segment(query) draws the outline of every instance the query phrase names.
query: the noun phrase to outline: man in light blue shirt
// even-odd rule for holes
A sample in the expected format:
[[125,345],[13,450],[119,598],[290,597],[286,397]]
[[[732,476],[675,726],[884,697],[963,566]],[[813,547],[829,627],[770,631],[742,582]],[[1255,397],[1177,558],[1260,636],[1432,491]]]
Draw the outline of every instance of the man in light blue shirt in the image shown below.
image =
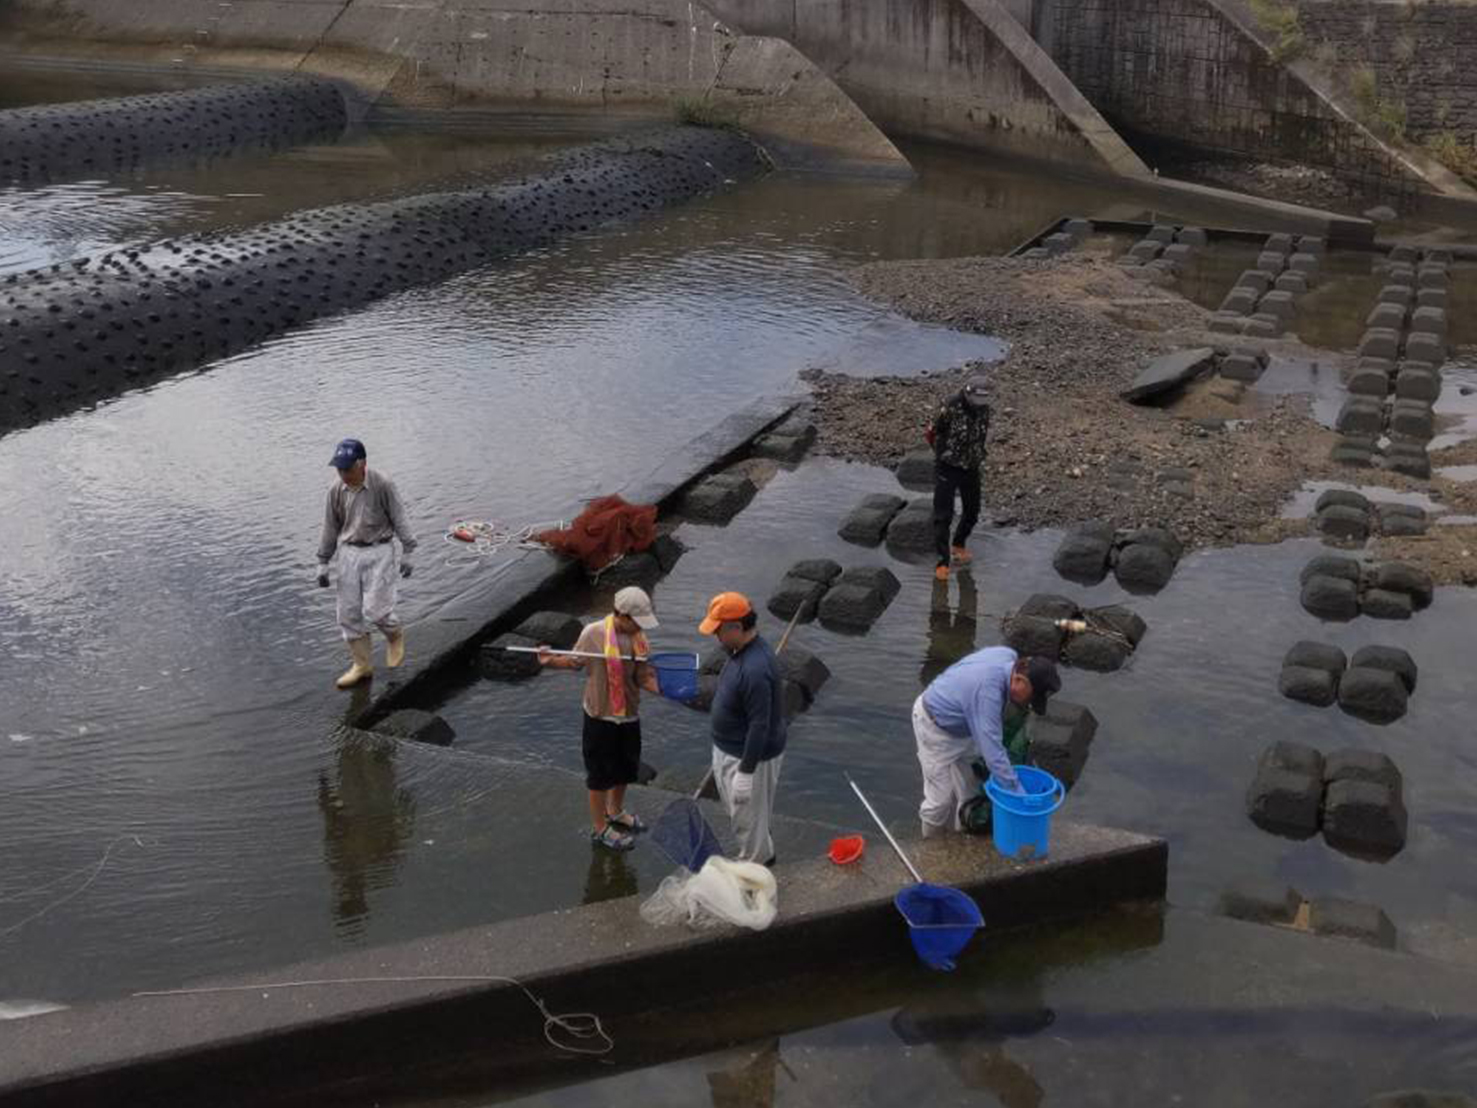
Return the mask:
[[959,830],[959,807],[979,791],[970,764],[982,757],[992,777],[1004,788],[1019,791],[1019,782],[1004,745],[1003,734],[1007,706],[1030,707],[1037,715],[1045,714],[1048,697],[1062,687],[1055,662],[1043,656],[1022,657],[1009,647],[989,647],[968,655],[939,675],[915,701],[912,717],[924,789],[920,815],[925,838],[950,829]]

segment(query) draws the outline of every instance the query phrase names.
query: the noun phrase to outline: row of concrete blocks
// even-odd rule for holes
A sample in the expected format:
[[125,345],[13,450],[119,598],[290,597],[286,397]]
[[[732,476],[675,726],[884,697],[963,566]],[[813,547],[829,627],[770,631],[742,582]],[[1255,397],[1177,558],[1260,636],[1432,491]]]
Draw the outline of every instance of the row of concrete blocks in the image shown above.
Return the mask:
[[935,549],[933,503],[931,497],[920,497],[909,501],[891,494],[869,494],[844,518],[838,529],[838,534],[847,541],[862,546],[874,546],[884,542],[889,550],[902,555],[927,553]]
[[1092,221],[1081,218],[1073,218],[1065,221],[1061,230],[1045,237],[1041,245],[1023,252],[1021,257],[1032,260],[1044,260],[1061,255],[1077,248],[1093,231]]
[[1111,569],[1119,583],[1130,592],[1145,593],[1156,592],[1168,584],[1183,553],[1183,545],[1169,530],[1155,526],[1118,531],[1105,521],[1089,521],[1068,532],[1053,555],[1053,566],[1061,576],[1076,583],[1090,585],[1100,583]]
[[1388,858],[1399,852],[1406,843],[1408,816],[1403,800],[1403,777],[1393,762],[1383,754],[1357,750],[1338,751],[1326,758],[1312,746],[1281,740],[1262,751],[1246,799],[1247,815],[1262,829],[1291,838],[1309,838],[1321,830],[1328,845],[1359,856]]
[[[1394,949],[1397,937],[1396,928],[1387,915],[1375,905],[1334,897],[1307,898],[1293,887],[1270,881],[1238,882],[1220,895],[1217,907],[1220,914],[1244,921],[1305,930],[1314,935],[1347,939],[1386,949]],[[1416,1108],[1415,1102],[1409,1102],[1402,1097],[1398,1103],[1406,1108]]]
[[1330,555],[1320,555],[1310,560],[1300,573],[1300,603],[1305,610],[1325,621],[1349,621],[1362,614],[1373,618],[1405,620],[1431,604],[1434,594],[1434,584],[1429,572],[1404,562],[1362,563],[1352,558]]
[[[1409,328],[1384,325],[1368,327],[1361,338],[1357,353],[1360,359],[1379,359],[1393,363],[1402,360],[1426,364],[1434,369],[1439,367],[1446,361],[1446,309],[1418,308],[1409,316]],[[1387,304],[1376,307],[1369,318],[1391,319],[1399,307]],[[1393,309],[1389,314],[1381,314],[1381,307]]]
[[1419,444],[1427,443],[1435,434],[1435,417],[1433,401],[1426,399],[1398,396],[1387,401],[1384,397],[1354,393],[1346,399],[1336,418],[1335,427],[1345,437],[1377,439],[1386,434]]
[[[1342,465],[1367,468],[1381,465],[1389,470],[1420,479],[1430,478],[1431,466],[1428,452],[1424,443],[1406,439],[1391,439],[1384,442],[1370,434],[1345,434],[1336,439],[1330,454],[1331,461]],[[1413,417],[1413,408],[1411,416],[1403,416],[1402,421]]]
[[1218,360],[1217,371],[1220,376],[1227,379],[1249,383],[1253,383],[1260,379],[1269,364],[1269,357],[1266,351],[1258,347],[1241,346],[1230,351]]
[[1160,224],[1154,226],[1118,260],[1118,264],[1130,272],[1162,285],[1172,283],[1198,250],[1207,245],[1208,237],[1204,229],[1197,227],[1177,227],[1172,225]]
[[1389,646],[1368,645],[1357,650],[1351,661],[1337,646],[1305,640],[1295,644],[1286,655],[1279,678],[1279,691],[1286,697],[1318,707],[1327,707],[1336,702],[1345,713],[1370,722],[1384,724],[1397,720],[1406,713],[1409,696],[1414,694],[1417,678],[1417,665],[1406,650]]
[[888,568],[876,566],[857,566],[845,570],[836,562],[825,558],[799,561],[789,569],[767,603],[768,610],[777,617],[786,620],[795,617],[800,624],[818,619],[827,629],[846,634],[865,634],[901,591],[900,581]]
[[1373,502],[1353,490],[1329,489],[1320,495],[1315,505],[1315,525],[1324,536],[1343,542],[1362,543],[1375,533],[1390,536],[1411,536],[1425,533],[1428,526],[1428,515],[1421,507],[1395,502]]
[[1439,398],[1442,388],[1442,377],[1439,367],[1429,362],[1373,357],[1360,357],[1346,385],[1350,394],[1382,400],[1393,395],[1395,399],[1421,401],[1432,403]]
[[1323,239],[1315,236],[1297,237],[1279,233],[1269,236],[1254,268],[1243,272],[1211,319],[1211,331],[1263,337],[1277,337],[1284,333],[1295,315],[1297,298],[1316,284],[1325,246]]
[[[1054,594],[1033,594],[1016,612],[1001,621],[1004,642],[1022,655],[1039,655],[1059,660],[1079,668],[1101,672],[1114,672],[1123,666],[1147,632],[1146,622],[1129,608],[1118,605],[1087,609],[1069,598]],[[1089,629],[1082,632],[1064,631],[1057,623],[1064,620],[1085,621]]]

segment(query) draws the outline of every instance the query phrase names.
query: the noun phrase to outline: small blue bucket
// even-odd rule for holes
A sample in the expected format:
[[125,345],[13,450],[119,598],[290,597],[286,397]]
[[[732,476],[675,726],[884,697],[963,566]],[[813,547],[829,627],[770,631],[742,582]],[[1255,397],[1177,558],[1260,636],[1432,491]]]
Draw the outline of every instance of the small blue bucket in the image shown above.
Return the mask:
[[696,697],[699,691],[699,675],[700,657],[695,653],[658,653],[650,656],[649,663],[655,670],[660,693],[663,697],[682,702],[690,701]]
[[955,969],[954,958],[961,952],[984,921],[979,908],[973,899],[957,889],[927,884],[917,884],[903,889],[895,898],[895,904],[908,924],[911,941],[917,955],[930,968],[946,971]]
[[992,834],[997,851],[1007,857],[1018,858],[1045,857],[1048,853],[1051,816],[1064,802],[1065,791],[1060,781],[1048,772],[1029,766],[1016,766],[1016,774],[1024,793],[1018,794],[1001,788],[993,778],[986,782],[985,790],[992,803]]

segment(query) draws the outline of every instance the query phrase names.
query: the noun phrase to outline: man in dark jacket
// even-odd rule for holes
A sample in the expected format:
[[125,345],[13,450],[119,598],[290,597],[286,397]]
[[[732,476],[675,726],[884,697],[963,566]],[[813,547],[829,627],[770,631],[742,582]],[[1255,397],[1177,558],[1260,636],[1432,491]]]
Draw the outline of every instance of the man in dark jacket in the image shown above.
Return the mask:
[[775,851],[769,828],[787,736],[780,676],[774,650],[757,632],[757,616],[747,597],[734,591],[713,597],[699,631],[714,636],[730,656],[722,671],[711,705],[711,726],[714,745],[712,768],[719,795],[731,819],[738,844],[737,860],[773,864]]
[[[938,561],[935,575],[938,580],[948,580],[950,563],[966,564],[972,558],[965,544],[979,517],[981,498],[981,470],[985,462],[990,409],[986,400],[987,378],[977,375],[969,380],[959,392],[942,406],[924,435],[935,451],[935,474],[933,518]],[[962,514],[950,540],[956,493],[961,500]]]

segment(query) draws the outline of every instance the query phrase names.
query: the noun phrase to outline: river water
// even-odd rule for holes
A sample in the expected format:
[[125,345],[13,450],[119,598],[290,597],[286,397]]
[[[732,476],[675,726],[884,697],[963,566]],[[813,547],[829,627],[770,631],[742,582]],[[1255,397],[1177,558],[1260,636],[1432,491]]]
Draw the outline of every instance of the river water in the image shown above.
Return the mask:
[[[590,235],[312,326],[196,373],[0,440],[0,516],[8,524],[0,580],[0,784],[0,996],[70,1003],[283,963],[649,888],[667,869],[649,848],[628,859],[593,858],[580,837],[577,779],[538,768],[577,769],[575,685],[551,675],[520,686],[468,683],[438,706],[459,733],[455,749],[366,747],[337,729],[346,700],[330,686],[343,661],[328,594],[311,587],[312,555],[333,442],[352,433],[399,483],[424,546],[402,604],[415,650],[414,621],[493,566],[449,560],[441,531],[458,516],[529,522],[618,485],[750,398],[791,388],[805,367],[913,374],[999,353],[998,343],[912,323],[855,296],[843,275],[862,260],[1001,253],[1063,214],[1153,215],[1107,205],[1100,188],[921,149],[914,181],[785,173],[638,224]],[[1091,706],[1103,725],[1069,815],[1163,835],[1171,841],[1171,900],[1201,909],[1238,876],[1279,876],[1311,894],[1344,894],[1384,905],[1412,950],[1476,961],[1477,879],[1459,860],[1477,848],[1469,689],[1458,666],[1477,608],[1470,592],[1447,589],[1411,623],[1321,626],[1296,605],[1297,570],[1319,547],[1305,542],[1189,556],[1162,595],[1129,600],[1151,629],[1128,670],[1106,676],[1069,671],[1065,697]],[[1059,535],[982,528],[971,597],[933,586],[929,568],[845,545],[834,533],[842,513],[867,492],[897,490],[888,472],[820,460],[778,474],[730,528],[683,527],[691,551],[659,589],[663,648],[702,647],[693,625],[710,593],[726,587],[765,597],[790,562],[805,556],[891,565],[905,587],[871,636],[850,639],[809,626],[796,634],[836,675],[795,727],[783,798],[789,813],[855,828],[858,816],[839,774],[851,770],[899,828],[909,826],[916,783],[906,711],[922,680],[968,648],[996,640],[990,613],[1043,589],[1102,603],[1121,598],[1112,582],[1085,591],[1055,578],[1049,559]],[[434,135],[384,128],[357,132],[341,143],[217,165],[0,194],[0,273],[64,262],[95,250],[264,221],[304,206],[402,193],[503,168],[573,136]],[[1262,834],[1244,818],[1241,799],[1259,749],[1275,738],[1386,750],[1405,771],[1411,843],[1384,866]],[[1276,673],[1287,646],[1301,637],[1407,646],[1423,667],[1406,719],[1383,730],[1278,698]],[[704,760],[704,720],[667,704],[648,712],[648,761],[697,774]],[[1182,972],[1201,955],[1180,943],[1164,973]],[[41,99],[35,86],[13,83],[0,100]]]

